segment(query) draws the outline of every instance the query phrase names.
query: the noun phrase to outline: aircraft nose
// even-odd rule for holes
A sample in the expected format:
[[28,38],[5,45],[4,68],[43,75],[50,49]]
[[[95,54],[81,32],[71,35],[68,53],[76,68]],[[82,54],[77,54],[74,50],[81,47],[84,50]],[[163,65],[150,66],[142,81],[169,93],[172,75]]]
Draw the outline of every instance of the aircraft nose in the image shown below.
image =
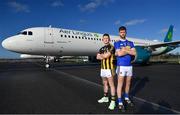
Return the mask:
[[2,47],[6,49],[8,49],[8,40],[6,39],[2,41]]
[[12,50],[13,49],[15,44],[16,44],[14,39],[10,37],[11,38],[8,38],[2,41],[2,47],[8,50]]
[[24,51],[24,47],[23,49],[22,44],[21,39],[20,41],[18,36],[11,36],[13,37],[6,38],[6,39],[1,42],[3,43],[1,43],[3,48],[6,48],[4,49],[14,52],[22,53],[20,52]]

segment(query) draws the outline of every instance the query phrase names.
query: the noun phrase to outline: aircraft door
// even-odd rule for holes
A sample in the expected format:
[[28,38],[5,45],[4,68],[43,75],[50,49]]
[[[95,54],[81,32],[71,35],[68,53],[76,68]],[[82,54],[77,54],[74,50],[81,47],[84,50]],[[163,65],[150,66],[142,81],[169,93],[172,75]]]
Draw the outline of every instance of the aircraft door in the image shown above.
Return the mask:
[[54,42],[54,38],[53,29],[51,28],[47,28],[49,29],[45,29],[45,35],[44,39],[45,47],[47,46],[48,47],[53,47]]

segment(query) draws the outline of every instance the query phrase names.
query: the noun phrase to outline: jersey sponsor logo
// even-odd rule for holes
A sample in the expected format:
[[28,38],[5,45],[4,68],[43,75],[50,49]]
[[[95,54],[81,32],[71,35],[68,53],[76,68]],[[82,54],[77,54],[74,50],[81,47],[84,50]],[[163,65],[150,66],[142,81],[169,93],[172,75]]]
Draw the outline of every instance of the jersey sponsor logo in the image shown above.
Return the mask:
[[126,46],[126,49],[130,50],[132,48],[130,46]]

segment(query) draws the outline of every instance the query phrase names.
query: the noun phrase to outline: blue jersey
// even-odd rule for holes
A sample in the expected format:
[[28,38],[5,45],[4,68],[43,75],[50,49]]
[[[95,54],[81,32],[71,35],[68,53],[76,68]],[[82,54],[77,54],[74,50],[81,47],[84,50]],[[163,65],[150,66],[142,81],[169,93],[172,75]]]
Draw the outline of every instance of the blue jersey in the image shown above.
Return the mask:
[[[123,56],[119,56],[115,57],[117,58],[117,66],[131,66],[132,65],[131,62],[132,58],[131,60],[132,56],[128,54],[127,54]],[[114,44],[115,50],[120,49],[123,47],[130,48],[128,49],[134,48],[134,46],[133,42],[127,40],[123,41],[120,40],[120,41],[115,42]]]

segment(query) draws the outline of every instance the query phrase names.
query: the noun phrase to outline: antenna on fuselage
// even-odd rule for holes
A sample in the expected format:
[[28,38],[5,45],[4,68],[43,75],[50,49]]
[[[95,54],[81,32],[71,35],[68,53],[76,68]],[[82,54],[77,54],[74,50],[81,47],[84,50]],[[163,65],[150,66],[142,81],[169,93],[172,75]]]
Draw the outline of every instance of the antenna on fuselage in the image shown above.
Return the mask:
[[53,27],[51,26],[53,25],[49,25],[49,28]]

